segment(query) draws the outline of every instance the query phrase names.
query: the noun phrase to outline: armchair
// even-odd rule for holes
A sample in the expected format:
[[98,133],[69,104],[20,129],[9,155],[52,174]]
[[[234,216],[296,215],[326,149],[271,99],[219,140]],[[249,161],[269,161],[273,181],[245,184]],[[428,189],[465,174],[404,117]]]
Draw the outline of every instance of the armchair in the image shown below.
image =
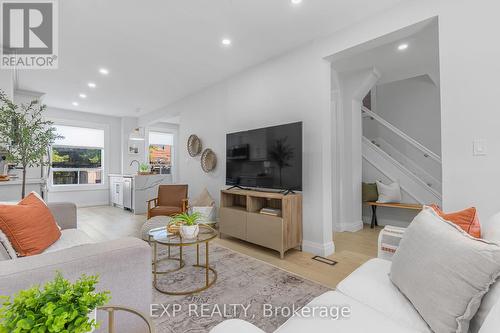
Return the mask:
[[188,201],[187,197],[188,193],[188,185],[160,185],[158,188],[158,197],[147,201],[148,205],[148,213],[147,215],[148,219],[155,216],[172,216],[181,213],[186,212],[188,207]]

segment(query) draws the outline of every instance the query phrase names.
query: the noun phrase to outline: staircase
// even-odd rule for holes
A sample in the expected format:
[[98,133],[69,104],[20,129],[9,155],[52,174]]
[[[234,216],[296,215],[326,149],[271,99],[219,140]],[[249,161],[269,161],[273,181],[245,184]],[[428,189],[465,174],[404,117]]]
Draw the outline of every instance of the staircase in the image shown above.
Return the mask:
[[[433,152],[375,113],[363,106],[361,110],[364,124],[362,143],[362,156],[367,163],[391,180],[399,182],[403,191],[416,202],[423,204],[435,203],[440,204],[442,200],[441,191],[441,157]],[[377,133],[369,130],[374,128],[373,122],[376,122]]]

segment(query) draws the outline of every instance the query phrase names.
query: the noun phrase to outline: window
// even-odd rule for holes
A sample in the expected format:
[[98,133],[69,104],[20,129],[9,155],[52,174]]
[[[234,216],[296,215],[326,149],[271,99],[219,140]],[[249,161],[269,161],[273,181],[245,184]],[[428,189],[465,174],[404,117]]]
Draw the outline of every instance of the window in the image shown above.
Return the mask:
[[64,138],[57,139],[52,148],[51,160],[52,180],[52,185],[56,186],[61,185],[74,185],[101,184],[103,180],[103,164],[104,142],[104,130],[90,128],[56,125],[56,132]]
[[149,161],[153,170],[161,174],[172,174],[172,165],[173,139],[174,135],[169,133],[155,132],[149,131]]

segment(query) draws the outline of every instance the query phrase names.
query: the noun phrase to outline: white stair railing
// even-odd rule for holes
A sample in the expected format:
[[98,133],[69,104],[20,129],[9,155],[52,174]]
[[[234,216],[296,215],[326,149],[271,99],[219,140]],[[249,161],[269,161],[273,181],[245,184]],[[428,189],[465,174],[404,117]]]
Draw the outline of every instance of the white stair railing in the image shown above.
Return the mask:
[[424,157],[429,158],[441,164],[441,157],[424,146],[420,143],[403,132],[366,107],[362,106],[361,109],[362,113],[367,115],[388,129],[419,150],[423,153]]

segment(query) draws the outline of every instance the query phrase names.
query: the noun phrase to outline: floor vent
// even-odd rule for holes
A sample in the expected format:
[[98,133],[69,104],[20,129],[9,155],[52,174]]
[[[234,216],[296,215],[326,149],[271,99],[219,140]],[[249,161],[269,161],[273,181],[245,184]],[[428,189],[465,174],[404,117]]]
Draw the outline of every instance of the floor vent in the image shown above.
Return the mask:
[[312,259],[320,262],[323,263],[333,266],[337,264],[337,262],[333,260],[320,256],[314,256]]

